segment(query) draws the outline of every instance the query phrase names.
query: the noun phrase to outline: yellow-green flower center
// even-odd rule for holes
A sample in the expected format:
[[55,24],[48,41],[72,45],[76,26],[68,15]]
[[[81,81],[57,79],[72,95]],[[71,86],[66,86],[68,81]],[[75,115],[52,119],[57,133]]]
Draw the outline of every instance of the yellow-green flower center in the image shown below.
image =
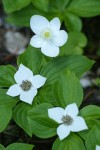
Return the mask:
[[46,32],[44,32],[44,36],[45,38],[49,38],[50,36],[50,32],[48,31]]

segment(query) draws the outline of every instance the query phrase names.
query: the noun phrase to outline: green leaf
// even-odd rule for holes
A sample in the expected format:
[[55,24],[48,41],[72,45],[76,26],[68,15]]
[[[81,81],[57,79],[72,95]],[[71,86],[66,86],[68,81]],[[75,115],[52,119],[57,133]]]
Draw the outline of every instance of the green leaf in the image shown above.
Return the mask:
[[78,32],[73,31],[75,32],[70,32],[68,35],[68,40],[65,44],[65,45],[61,47],[61,52],[60,50],[61,54],[62,55],[69,55],[82,54],[83,52],[83,48],[86,46],[87,42],[86,36],[82,33]]
[[29,111],[28,116],[29,121],[31,128],[31,129],[33,133],[34,134],[39,137],[42,138],[48,138],[56,135],[56,129],[58,125],[57,123],[48,117],[48,109],[53,107],[52,105],[47,103],[44,103],[39,105],[35,107],[34,107]]
[[84,118],[88,127],[90,128],[88,129],[91,129],[95,126],[99,128],[100,126],[100,120],[94,119],[90,118],[92,119],[86,118]]
[[4,146],[0,144],[0,150],[5,150]]
[[86,139],[89,132],[90,132],[89,128],[88,130],[85,130],[78,132],[78,134],[84,141]]
[[[53,104],[54,106],[58,105],[57,100],[57,99],[54,95],[56,87],[54,90],[53,85],[57,80],[58,80],[61,73],[63,73],[62,71],[66,70],[64,69],[69,69],[74,72],[77,77],[81,77],[82,74],[88,70],[93,63],[94,62],[90,60],[83,56],[75,55],[71,56],[64,56],[56,58],[55,58],[48,63],[42,70],[40,74],[41,74],[45,77],[47,77],[47,80],[45,85],[40,89],[39,90],[37,97],[38,102],[42,103],[45,102]],[[80,105],[82,99],[82,97],[80,99],[77,95],[78,98],[77,101],[81,101],[77,103],[79,104],[77,105]],[[70,97],[70,99],[68,102],[70,102],[70,100],[71,100],[73,103],[74,99],[72,101]],[[78,96],[83,96],[81,94],[82,94],[81,92],[80,95]],[[64,103],[64,107],[65,105],[67,103]],[[74,87],[75,89],[75,84]],[[57,88],[58,90],[58,85]],[[81,91],[81,87],[80,90]],[[65,100],[67,101],[67,99]],[[72,86],[72,83],[71,84]]]
[[[52,124],[54,124],[54,121],[53,121],[47,117],[40,115],[42,116],[40,116],[29,118],[29,120],[31,128],[33,134],[40,138],[48,138],[52,137],[56,135],[56,132],[57,124],[56,127]],[[51,124],[52,127],[48,126]]]
[[52,150],[68,150],[66,149],[71,150],[77,149],[75,150],[80,150],[81,147],[81,150],[86,150],[84,146],[84,144],[80,138],[80,137],[72,133],[68,136],[68,137],[63,140],[60,141],[59,139],[56,140],[53,145]]
[[77,133],[81,136],[79,137],[81,137],[85,140],[86,140],[88,135],[92,128],[93,129],[95,127],[97,127],[99,130],[100,126],[100,121],[95,119],[88,119],[84,118],[88,127],[88,130],[84,130]]
[[32,133],[37,136],[41,138],[46,138],[51,137],[55,135],[56,135],[56,128],[58,124],[54,121],[48,117],[48,112],[47,112],[49,108],[54,107],[50,104],[44,103],[37,106],[34,106],[34,103],[33,106],[30,106],[26,104],[21,103],[19,104],[18,104],[16,108],[14,110],[13,117],[16,123],[30,136],[32,136]]
[[12,110],[6,106],[2,105],[0,105],[0,132],[2,132],[7,126],[12,116]]
[[12,66],[11,65],[8,65],[4,66],[0,66],[0,87],[8,87],[12,85],[13,84],[15,84],[14,75],[16,73],[16,69]]
[[27,116],[28,112],[31,108],[32,107],[27,104],[23,103],[19,103],[15,108],[13,112],[13,117],[18,126],[19,126],[30,136],[32,136],[32,133],[30,128],[30,124],[29,124]]
[[48,103],[48,102],[54,106],[58,105],[57,104],[56,100],[54,96],[53,87],[53,83],[49,85],[47,84],[48,85],[45,84],[38,92],[37,98],[39,103],[44,103],[44,102]]
[[11,13],[18,10],[22,9],[22,8],[27,6],[30,2],[32,0],[23,0],[25,1],[21,0],[23,1],[19,0],[8,0],[10,1],[6,0],[3,0],[3,3],[4,9],[7,13]]
[[[81,103],[83,98],[83,93],[81,85],[78,79],[75,75],[74,73],[69,70],[65,70],[63,71],[59,71],[61,72],[57,74],[57,77],[56,78],[52,78],[52,80],[50,80],[48,79],[46,84],[40,89],[37,96],[38,102],[42,103],[45,102],[50,103],[55,106],[58,106],[67,107],[65,106],[71,103],[76,103],[79,107]],[[59,77],[58,75],[59,74]],[[50,84],[51,83],[53,84]]]
[[39,0],[32,0],[32,4],[38,9],[42,10],[43,11],[48,11],[49,1],[50,0],[41,0],[43,1]]
[[77,77],[79,77],[80,78],[83,74],[84,73],[89,70],[94,63],[94,61],[93,60],[89,60],[89,59],[83,56],[79,55],[74,55],[70,56],[62,56],[55,58],[52,60],[42,69],[41,74],[48,79],[46,85],[47,83],[50,84],[50,82],[54,82],[57,78],[57,77],[61,71],[68,68],[69,69],[75,73]]
[[64,22],[69,32],[70,31],[81,31],[82,27],[82,22],[80,18],[74,14],[72,13],[66,12],[64,19]]
[[100,119],[100,107],[92,105],[88,105],[90,106],[87,106],[80,110],[80,112],[81,116],[82,116],[87,119],[96,119],[96,118]]
[[7,146],[6,150],[33,150],[34,145],[21,143],[12,143],[14,144],[9,144],[11,145]]
[[29,5],[23,9],[22,9],[19,11],[12,13],[8,15],[6,20],[11,24],[13,25],[22,26],[30,26],[30,19],[32,16],[33,15],[37,15],[35,14],[39,15],[43,15],[43,12],[39,11],[38,9],[34,8],[32,4],[30,5]]
[[53,12],[56,12],[54,13],[58,12],[58,7],[57,0],[50,0],[49,5],[49,10],[47,15],[50,14],[51,14],[51,15],[50,19],[51,18],[55,16]]
[[48,103],[44,103],[39,105],[38,105],[29,110],[28,114],[29,116],[29,117],[33,115],[33,114],[38,115],[44,115],[48,116],[48,109],[54,107],[50,104]]
[[62,10],[63,11],[66,7],[70,1],[71,0],[53,0],[55,4],[58,9],[58,10]]
[[24,53],[19,56],[18,61],[18,65],[22,64],[31,69],[35,75],[36,74],[39,73],[41,68],[41,64],[43,60],[43,56],[40,51],[35,48],[31,46],[29,46]]
[[18,101],[18,98],[16,97],[17,98],[9,96],[6,94],[7,90],[5,89],[0,89],[0,106],[3,105],[8,106],[6,107],[13,108],[15,106]]
[[81,17],[91,17],[95,16],[100,15],[100,1],[98,0],[75,0],[71,1],[71,2],[67,10],[71,12],[76,14],[77,15]]
[[58,106],[61,106],[65,108],[68,104],[76,103],[79,107],[82,102],[83,96],[83,91],[80,83],[78,78],[76,77],[74,73],[69,70],[68,69],[65,73],[65,70],[59,77],[59,81],[58,79],[57,83],[54,84],[53,91],[56,98],[56,103],[58,103]]
[[[46,135],[47,131],[43,131],[43,128],[41,127],[34,127],[36,129],[33,129],[33,126],[34,126],[32,123],[32,129],[33,133],[37,133],[37,131],[35,131],[37,128],[38,132],[38,137],[40,135],[40,138],[43,134],[43,138],[46,138],[51,137],[51,134],[56,135],[56,132],[55,132],[58,125],[55,121],[49,118],[48,116],[44,115],[37,115],[33,112],[32,116],[28,118],[31,118],[29,119],[31,123],[32,121],[33,123],[33,121],[37,123],[41,126],[45,126],[45,128],[49,128],[49,131],[51,132],[50,129],[51,131],[53,127],[54,129],[54,133],[48,133],[50,134],[48,136],[47,133]],[[42,132],[40,134],[39,132],[40,129],[38,128],[42,128]],[[44,134],[45,132],[45,135]]]
[[86,139],[85,143],[87,150],[95,150],[96,149],[96,145],[100,145],[100,126],[99,128],[95,127],[89,132],[89,133]]
[[18,101],[18,99],[16,98],[11,97],[6,94],[7,90],[3,89],[0,89],[0,132],[2,132],[7,126],[12,116],[12,110],[14,106],[15,106]]

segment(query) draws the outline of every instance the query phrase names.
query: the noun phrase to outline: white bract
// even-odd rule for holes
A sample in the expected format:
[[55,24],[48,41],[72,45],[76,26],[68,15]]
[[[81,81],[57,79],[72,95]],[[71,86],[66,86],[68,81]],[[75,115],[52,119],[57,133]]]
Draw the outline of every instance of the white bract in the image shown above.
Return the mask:
[[37,89],[44,85],[46,81],[46,78],[40,75],[33,75],[33,72],[28,68],[21,64],[19,67],[18,71],[15,73],[14,78],[16,82],[16,84],[12,85],[8,90],[6,94],[11,96],[14,97],[20,95],[20,100],[30,104],[32,104],[34,98],[37,94]]
[[68,37],[67,33],[63,30],[60,30],[60,26],[61,26],[59,18],[57,18],[57,17],[53,19],[49,22],[45,17],[37,15],[33,15],[35,16],[32,16],[30,22],[30,26],[32,30],[36,35],[35,35],[31,38],[30,45],[32,45],[32,46],[37,48],[41,48],[42,53],[46,55],[46,56],[55,57],[59,54],[59,47],[64,45],[66,42],[68,38]]
[[100,150],[100,146],[96,145],[96,150]]
[[59,136],[60,140],[62,140],[67,137],[70,133],[71,131],[74,132],[82,131],[83,130],[88,129],[87,125],[86,125],[85,121],[82,117],[78,116],[77,116],[79,111],[77,105],[74,103],[69,105],[65,108],[65,111],[63,108],[57,107],[49,109],[48,110],[48,116],[52,119],[59,123],[60,124],[57,129],[57,135]]

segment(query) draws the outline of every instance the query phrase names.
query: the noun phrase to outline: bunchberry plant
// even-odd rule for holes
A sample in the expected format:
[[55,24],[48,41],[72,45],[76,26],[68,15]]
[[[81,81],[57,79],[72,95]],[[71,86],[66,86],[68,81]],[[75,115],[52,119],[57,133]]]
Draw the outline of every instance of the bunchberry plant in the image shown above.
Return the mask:
[[42,75],[37,75],[33,76],[33,72],[29,69],[24,66],[25,65],[20,64],[19,69],[16,73],[15,72],[14,78],[16,82],[17,83],[13,85],[8,89],[7,94],[8,95],[12,96],[13,97],[20,95],[20,100],[21,100],[27,103],[32,104],[32,102],[37,93],[37,89],[44,85],[46,80],[46,78],[41,76]]
[[56,57],[59,53],[59,46],[63,46],[66,42],[68,37],[67,33],[63,30],[60,30],[60,26],[61,26],[59,18],[55,18],[50,21],[50,22],[44,17],[37,15],[36,15],[31,18],[30,23],[31,28],[36,35],[31,38],[30,44],[35,47],[37,48],[41,48],[41,52],[47,56],[54,57]]
[[[59,51],[59,47],[64,45],[69,37],[66,32],[67,31],[60,30],[60,21],[58,18],[54,18],[49,22],[45,17],[37,15],[31,16],[30,24],[31,28],[36,35],[33,36],[30,42],[30,46],[28,46],[24,53],[19,56],[17,61],[18,67],[18,72],[14,67],[10,65],[4,66],[0,66],[0,132],[4,131],[12,119],[16,124],[19,127],[31,138],[37,137],[43,139],[53,138],[52,150],[75,150],[73,149],[82,150],[100,150],[100,107],[91,105],[84,107],[82,106],[83,102],[83,92],[82,87],[80,83],[80,77],[87,71],[91,68],[95,61],[89,59],[84,56],[80,55],[68,55],[64,54]],[[5,150],[32,150],[33,146],[28,139],[29,144],[23,143],[15,143],[8,146]],[[0,150],[4,150],[5,149],[3,145],[0,145]],[[57,57],[51,59],[49,57]],[[64,51],[68,51],[65,48]],[[69,6],[72,7],[73,5]]]
[[71,132],[78,132],[83,130],[88,129],[88,128],[83,118],[76,115],[78,115],[78,108],[76,104],[74,103],[75,104],[71,104],[66,107],[65,110],[59,107],[55,107],[55,108],[48,109],[48,116],[52,119],[59,123],[60,124],[58,128],[57,129],[57,133],[60,139],[61,140],[62,140],[67,137],[70,133]]

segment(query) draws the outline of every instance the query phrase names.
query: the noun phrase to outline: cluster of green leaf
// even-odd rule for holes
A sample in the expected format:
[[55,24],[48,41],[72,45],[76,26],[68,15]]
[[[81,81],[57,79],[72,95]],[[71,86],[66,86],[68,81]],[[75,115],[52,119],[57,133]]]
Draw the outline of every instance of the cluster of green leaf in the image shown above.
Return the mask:
[[34,146],[30,144],[16,143],[14,143],[10,145],[5,148],[4,147],[4,146],[0,144],[0,150],[18,150],[16,149],[21,150],[32,150],[32,149]]
[[48,18],[50,19],[54,17],[59,17],[63,22],[64,20],[65,25],[69,31],[81,31],[82,27],[82,22],[80,18],[81,17],[90,17],[95,16],[100,14],[100,1],[98,0],[60,0],[26,0],[22,1],[18,0],[3,0],[3,4],[4,6],[5,12],[9,14],[7,18],[7,20],[11,23],[18,25],[25,26],[29,26],[29,21],[31,16],[35,14],[43,15]]
[[[51,19],[55,17],[59,17],[62,23],[63,22],[64,23],[64,27],[70,32],[68,41],[62,49],[63,49],[62,52],[64,54],[82,54],[83,52],[83,48],[86,46],[87,42],[86,36],[82,33],[79,32],[82,31],[82,21],[80,17],[90,17],[98,15],[100,15],[100,1],[98,0],[55,0],[26,0],[22,1],[18,0],[2,0],[3,2],[4,9],[7,14],[7,16],[6,20],[10,23],[14,25],[23,26],[29,26],[29,24],[31,16],[36,14],[38,15],[42,15],[49,19]],[[66,48],[66,52],[65,50]]]
[[[32,70],[34,74],[40,74],[47,78],[47,82],[38,92],[37,96],[35,97],[32,105],[30,105],[20,101],[18,97],[11,97],[6,94],[7,88],[14,84],[15,84],[14,77],[16,70],[14,67],[9,65],[0,67],[0,88],[1,86],[0,93],[0,132],[4,131],[11,119],[13,118],[17,125],[20,127],[31,137],[34,135],[41,138],[48,138],[56,136],[56,130],[59,124],[48,117],[48,109],[57,106],[65,108],[67,105],[75,102],[79,108],[82,103],[83,99],[83,91],[79,79],[83,74],[91,68],[95,61],[89,59],[84,56],[80,55],[67,55],[69,56],[62,55],[48,61],[42,54],[42,53],[33,47],[29,46],[24,53],[19,56],[18,61],[18,67],[21,63]],[[99,131],[100,123],[100,107],[91,105],[87,106],[80,110],[80,115],[85,119],[87,126],[88,124],[89,129],[84,131],[78,132],[78,134],[71,133],[67,138],[61,141],[56,137],[53,145],[51,150],[60,150],[65,149],[72,150],[75,148],[78,150],[80,150],[80,146],[84,150],[94,150],[96,145],[100,145],[100,129]],[[33,146],[27,145],[28,146],[27,150],[31,150]],[[20,145],[16,145],[14,148],[16,150],[18,146],[20,150]],[[14,144],[6,148],[8,150],[9,147],[13,148]],[[4,150],[3,146],[0,147]]]
[[[17,62],[18,67],[21,63],[32,70],[34,74],[40,74],[47,78],[46,84],[41,88],[39,90],[37,95],[34,99],[33,105],[29,105],[25,103],[20,101],[18,97],[11,97],[6,94],[7,90],[11,85],[15,84],[14,77],[16,70],[13,66],[9,65],[5,66],[0,66],[0,132],[3,132],[5,130],[11,119],[13,119],[19,127],[21,127],[31,138],[33,134],[34,135],[41,138],[49,138],[55,136],[55,140],[51,150],[61,150],[66,149],[71,150],[75,149],[80,150],[80,146],[82,150],[95,150],[95,146],[100,144],[100,107],[91,105],[87,106],[80,110],[79,114],[84,118],[89,129],[84,131],[78,132],[77,134],[71,133],[68,137],[61,141],[56,137],[56,130],[58,126],[56,122],[49,118],[47,110],[50,108],[57,106],[65,108],[69,104],[76,103],[79,108],[82,103],[83,99],[83,91],[79,80],[82,75],[91,68],[95,61],[87,59],[85,56],[79,55],[83,53],[83,48],[86,46],[87,42],[86,36],[80,32],[82,29],[82,21],[80,17],[90,17],[95,16],[100,14],[100,0],[23,0],[25,1],[17,0],[2,0],[3,2],[4,9],[7,14],[7,21],[15,25],[24,26],[29,26],[29,23],[31,16],[36,14],[45,16],[46,18],[51,19],[55,17],[59,17],[64,24],[63,28],[66,27],[69,32],[68,36],[68,40],[66,44],[62,48],[59,56],[53,59],[49,59],[43,56],[41,52],[34,48],[29,46],[24,53],[20,55]],[[23,149],[32,150],[33,146],[31,145],[18,143],[9,145],[6,149],[8,150],[12,150]],[[1,144],[0,149],[3,150],[5,149]]]

